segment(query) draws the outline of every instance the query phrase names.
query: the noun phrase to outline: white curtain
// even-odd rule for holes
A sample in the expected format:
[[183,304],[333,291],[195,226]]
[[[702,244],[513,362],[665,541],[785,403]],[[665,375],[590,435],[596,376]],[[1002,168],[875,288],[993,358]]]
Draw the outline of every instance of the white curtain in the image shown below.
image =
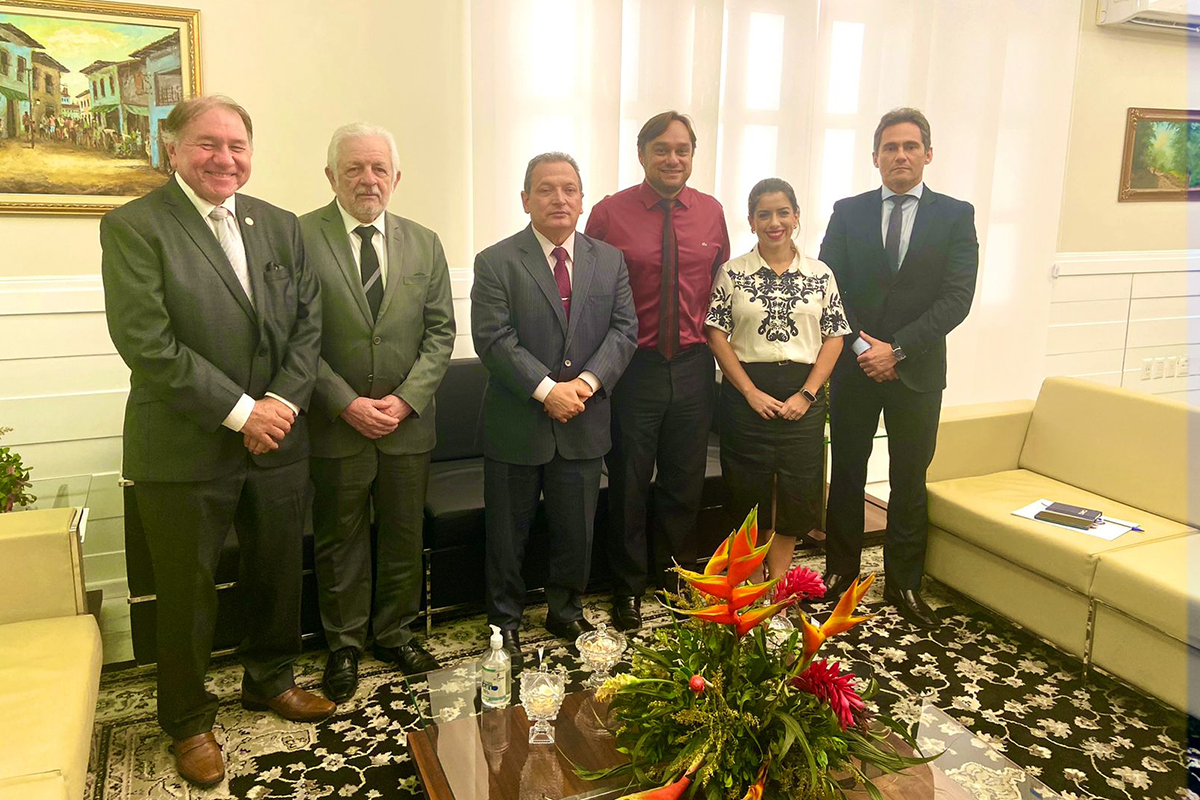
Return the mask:
[[948,404],[1032,396],[1041,380],[1050,291],[1049,277],[1056,241],[1080,10],[1079,0],[471,0],[472,226],[475,251],[526,225],[518,196],[528,158],[547,149],[569,151],[581,164],[586,210],[605,195],[642,180],[634,140],[643,121],[669,107],[692,115],[699,140],[691,185],[716,195],[724,205],[735,253],[754,244],[746,222],[748,189],[762,177],[789,179],[801,200],[804,251],[816,255],[834,200],[879,186],[871,155],[873,130],[882,112],[902,104],[920,107],[931,120],[935,158],[925,173],[930,187],[973,202],[982,253],[976,303],[968,320],[952,337]]

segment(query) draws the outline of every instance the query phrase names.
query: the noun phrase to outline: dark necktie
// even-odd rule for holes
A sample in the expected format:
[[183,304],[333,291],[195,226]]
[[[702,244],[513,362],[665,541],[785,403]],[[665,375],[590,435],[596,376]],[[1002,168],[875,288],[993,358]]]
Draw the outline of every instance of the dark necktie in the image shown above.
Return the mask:
[[664,210],[662,246],[658,339],[657,350],[665,359],[671,360],[680,350],[679,334],[678,257],[677,243],[673,227],[672,214],[675,199],[664,199],[657,204]]
[[885,246],[889,265],[894,273],[900,269],[900,254],[901,234],[903,218],[903,208],[907,201],[914,198],[908,195],[894,195],[887,199],[893,204],[888,224]]
[[361,238],[360,249],[360,269],[363,286],[372,314],[373,320],[377,318],[384,294],[380,262],[373,244],[373,237],[378,229],[372,226],[359,226],[353,231]]
[[571,283],[567,268],[567,251],[562,246],[554,248],[551,253],[555,258],[555,264],[553,270],[555,279],[566,316],[569,322],[570,317],[571,295]]

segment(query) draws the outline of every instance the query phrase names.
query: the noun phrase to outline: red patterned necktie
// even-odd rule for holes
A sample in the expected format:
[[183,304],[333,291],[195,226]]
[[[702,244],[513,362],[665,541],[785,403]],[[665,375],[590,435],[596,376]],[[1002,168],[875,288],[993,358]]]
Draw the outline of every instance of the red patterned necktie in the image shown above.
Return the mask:
[[658,204],[664,211],[662,242],[662,265],[661,274],[658,337],[657,350],[665,359],[671,360],[680,350],[679,332],[678,257],[677,243],[672,220],[672,210],[675,203],[674,199],[664,199]]
[[562,246],[554,248],[551,253],[555,258],[554,276],[568,322],[570,318],[571,294],[572,294],[570,277],[567,268],[567,251]]

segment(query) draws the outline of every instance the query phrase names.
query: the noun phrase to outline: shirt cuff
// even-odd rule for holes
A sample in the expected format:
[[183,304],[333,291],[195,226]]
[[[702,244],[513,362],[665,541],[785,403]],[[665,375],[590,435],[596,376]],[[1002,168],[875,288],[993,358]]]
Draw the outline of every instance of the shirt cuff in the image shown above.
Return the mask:
[[541,381],[532,394],[532,398],[538,402],[543,403],[550,392],[558,383],[548,376],[545,376]]
[[856,355],[860,355],[870,349],[870,344],[865,341],[860,335],[852,344],[852,350]]
[[266,392],[266,396],[276,399],[292,411],[295,417],[299,416],[300,411],[299,407],[292,403],[292,402],[281,396],[272,392]]
[[580,373],[579,377],[585,381],[590,387],[594,393],[598,392],[601,387],[601,381],[595,374],[590,371],[585,370]]
[[241,431],[253,410],[255,403],[254,399],[247,394],[243,394],[222,423],[223,426],[237,432]]

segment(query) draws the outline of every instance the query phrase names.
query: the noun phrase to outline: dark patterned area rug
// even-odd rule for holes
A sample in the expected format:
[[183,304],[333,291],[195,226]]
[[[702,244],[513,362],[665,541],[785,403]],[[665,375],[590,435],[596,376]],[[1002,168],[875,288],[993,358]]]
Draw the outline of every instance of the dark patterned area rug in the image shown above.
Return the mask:
[[[924,703],[940,706],[979,737],[1069,800],[1200,800],[1200,724],[1101,674],[1082,679],[1080,664],[970,602],[932,590],[929,594],[944,623],[934,634],[916,632],[881,602],[881,585],[875,585],[864,603],[878,615],[852,632],[830,640],[824,653],[846,660],[859,674],[874,673],[884,688],[877,700],[882,709],[915,726]],[[421,787],[405,745],[405,733],[434,719],[473,713],[473,707],[432,709],[427,685],[367,657],[362,663],[359,693],[329,720],[316,725],[290,723],[273,716],[244,711],[239,705],[240,668],[229,658],[214,661],[209,686],[222,700],[215,733],[226,754],[227,780],[211,790],[196,790],[175,775],[168,740],[154,720],[154,674],[151,667],[108,673],[102,678],[86,797],[92,800],[165,800],[169,798],[398,798],[422,796]],[[428,646],[445,665],[462,664],[455,675],[467,688],[474,679],[472,665],[487,647],[482,615],[437,625]],[[543,629],[545,606],[529,608],[522,639],[531,649],[544,644],[547,658],[569,664],[569,651]],[[297,681],[308,689],[318,687],[325,653],[307,653],[298,664]],[[587,612],[596,621],[608,618],[605,597],[592,597]],[[664,622],[666,612],[647,601],[647,623]],[[863,554],[867,570],[881,567],[879,549]],[[821,556],[803,555],[797,561],[818,566]]]

